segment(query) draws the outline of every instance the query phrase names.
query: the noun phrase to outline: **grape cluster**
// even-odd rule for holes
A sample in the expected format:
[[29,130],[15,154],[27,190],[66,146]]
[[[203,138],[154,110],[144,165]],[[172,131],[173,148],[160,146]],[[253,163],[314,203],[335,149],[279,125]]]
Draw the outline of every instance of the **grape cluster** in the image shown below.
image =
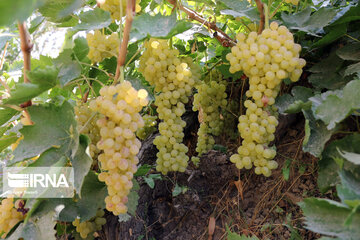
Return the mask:
[[144,125],[144,127],[138,129],[136,133],[137,137],[141,139],[142,140],[146,139],[148,136],[156,130],[157,120],[156,122],[157,118],[158,117],[149,115],[145,114],[147,115],[143,115]]
[[294,5],[298,5],[299,1],[300,0],[285,0],[285,3],[290,3]]
[[99,116],[97,113],[90,110],[88,104],[84,103],[78,103],[76,107],[74,108],[75,112],[75,114],[78,126],[78,133],[86,135],[90,138],[91,142],[89,146],[89,149],[90,155],[93,159],[94,163],[96,163],[96,161],[97,157],[101,150],[96,147],[96,142],[100,141],[100,129],[97,125],[96,123],[99,118]]
[[86,36],[87,41],[89,48],[88,58],[94,63],[99,62],[101,62],[103,59],[112,57],[118,55],[120,43],[120,40],[117,33],[112,33],[111,35],[107,35],[103,34],[100,30],[95,30],[94,33],[88,33]]
[[80,220],[81,219],[77,218],[71,223],[76,227],[76,231],[80,234],[81,238],[86,239],[88,235],[93,233],[102,229],[102,226],[106,224],[106,219],[103,217],[105,213],[103,210],[98,210],[95,217],[94,217],[88,221],[80,222]]
[[306,63],[304,59],[298,57],[302,47],[294,42],[293,36],[285,26],[280,26],[275,22],[270,23],[270,29],[266,29],[259,35],[255,32],[251,32],[247,37],[240,32],[237,36],[238,44],[232,48],[230,53],[226,56],[231,65],[229,71],[233,73],[242,70],[249,78],[249,89],[246,93],[247,97],[253,99],[244,101],[244,105],[247,109],[246,114],[239,117],[238,129],[243,140],[242,145],[238,149],[238,154],[234,154],[230,159],[240,169],[244,168],[249,169],[254,165],[256,174],[262,174],[265,176],[270,176],[273,169],[277,168],[277,164],[273,159],[277,152],[268,146],[270,142],[274,140],[274,133],[278,124],[276,117],[271,115],[271,109],[268,107],[275,103],[275,99],[279,92],[281,83],[283,79],[288,78],[294,82],[298,80],[302,73],[302,69]]
[[[120,14],[122,10],[123,16],[127,15],[126,14],[126,12],[127,0],[103,0],[105,1],[100,1],[100,8],[101,8],[106,11],[110,12],[112,20],[120,20],[121,15]],[[140,4],[139,6],[140,0],[136,0],[136,12],[139,12],[141,9]]]
[[226,89],[226,82],[222,80],[222,76],[215,71],[211,71],[209,75],[209,79],[207,79],[202,83],[196,86],[198,93],[194,95],[193,111],[199,111],[199,117],[200,127],[197,134],[198,136],[198,140],[196,150],[200,155],[212,149],[213,145],[215,144],[215,140],[213,136],[219,136],[223,128],[223,121],[220,117],[222,109],[226,108],[227,103],[226,96],[227,98]]
[[14,205],[14,199],[12,198],[6,198],[1,201],[0,208],[0,238],[4,239],[8,233],[16,224],[24,219],[24,214],[21,212],[17,210],[16,206],[18,207],[22,207],[20,203],[21,200],[17,200]]
[[170,171],[177,171],[184,172],[188,163],[188,156],[186,155],[188,148],[182,143],[184,135],[183,130],[186,124],[181,118],[185,111],[185,105],[188,101],[188,97],[192,94],[192,89],[195,83],[189,64],[177,57],[180,51],[170,48],[166,40],[160,40],[150,39],[145,45],[145,50],[140,60],[140,64],[139,69],[143,74],[145,78],[150,84],[155,86],[155,90],[158,94],[155,99],[155,104],[157,108],[159,119],[163,121],[159,125],[160,136],[155,137],[154,143],[157,147],[159,151],[157,154],[157,165],[156,169],[164,174]]
[[126,212],[127,195],[132,187],[132,178],[137,169],[138,160],[137,155],[141,146],[141,142],[135,136],[137,129],[144,126],[144,121],[139,113],[144,105],[145,107],[148,103],[146,90],[142,89],[138,91],[133,88],[130,82],[124,81],[116,86],[106,86],[100,89],[100,96],[90,102],[90,109],[99,112],[105,116],[97,120],[97,124],[100,128],[101,139],[97,144],[97,148],[104,151],[98,157],[103,172],[99,174],[99,180],[105,182],[107,186],[109,196],[105,199],[106,205],[106,209],[118,215]]

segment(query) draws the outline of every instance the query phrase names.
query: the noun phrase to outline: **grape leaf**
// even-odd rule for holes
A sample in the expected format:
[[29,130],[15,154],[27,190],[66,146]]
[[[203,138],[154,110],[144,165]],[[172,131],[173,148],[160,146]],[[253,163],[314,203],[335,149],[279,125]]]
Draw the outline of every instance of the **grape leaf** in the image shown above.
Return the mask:
[[339,191],[338,193],[339,197],[343,203],[344,203],[348,202],[345,200],[360,200],[360,178],[349,171],[343,170],[339,173],[341,183],[342,184],[337,186],[337,189],[341,189],[340,193]]
[[328,45],[333,42],[345,35],[347,32],[347,25],[345,24],[340,24],[332,27],[326,27],[329,29],[326,29],[328,33],[313,44],[311,47],[314,48],[322,47]]
[[66,21],[72,17],[68,17],[68,14],[69,15],[79,8],[80,8],[84,1],[80,0],[46,0],[44,5],[39,8],[39,12],[45,17],[46,17],[48,21],[55,22],[57,23],[60,22]]
[[11,133],[8,135],[4,135],[1,137],[0,138],[0,152],[9,146],[13,143],[15,143],[18,138],[16,133]]
[[348,44],[341,48],[336,51],[337,55],[344,60],[347,60],[356,61],[360,60],[360,43],[355,43],[351,44]]
[[37,68],[27,73],[29,79],[31,83],[20,83],[16,84],[14,89],[11,90],[11,94],[9,98],[3,100],[4,104],[20,104],[25,102],[39,95],[45,91],[55,86],[57,81],[57,73],[58,75],[57,69],[53,66],[47,66],[43,68]]
[[81,61],[82,60],[86,57],[89,51],[89,46],[88,48],[87,40],[85,38],[81,37],[74,39],[74,44],[73,51],[77,59]]
[[342,151],[338,149],[341,156],[350,162],[354,163],[352,164],[360,165],[360,154],[354,153],[352,152]]
[[0,7],[1,11],[0,20],[0,26],[9,25],[13,23],[13,22],[17,20],[21,21],[25,21],[32,13],[35,9],[41,6],[45,1],[43,0],[12,0],[10,1],[0,1]]
[[169,16],[164,16],[160,14],[153,16],[147,14],[143,14],[135,17],[133,21],[132,28],[130,35],[130,41],[132,42],[141,40],[147,37],[162,38],[168,39],[191,28],[193,24],[187,21],[183,20],[178,21],[176,18],[176,13]]
[[357,73],[358,76],[360,76],[360,62],[347,66],[347,69],[346,67],[345,71],[344,75],[347,76],[349,76],[353,74]]
[[284,12],[281,13],[281,17],[285,24],[288,28],[302,31],[314,36],[318,36],[323,32],[323,28],[328,25],[331,21],[337,14],[337,10],[333,8],[324,8],[326,7],[321,8],[312,14],[312,10],[310,6],[304,10],[300,12],[293,14],[294,13],[288,14]]
[[93,171],[89,171],[87,175],[84,180],[81,191],[81,199],[77,203],[78,213],[82,221],[86,221],[95,216],[98,209],[103,207],[104,209],[105,205],[104,198],[108,195],[105,183],[99,181],[97,175]]
[[86,30],[86,31],[104,28],[110,25],[112,21],[110,16],[110,12],[105,11],[99,8],[95,8],[94,10],[81,13],[79,16],[80,20],[80,22],[76,27],[75,25],[74,30],[80,31],[82,30]]
[[55,240],[56,238],[55,236],[56,232],[54,228],[55,228],[56,222],[53,218],[54,212],[51,211],[44,215],[38,219],[31,219],[27,224],[23,223],[20,224],[17,228],[15,232],[8,238],[6,239],[13,240],[17,240],[20,238],[28,240]]
[[20,112],[18,112],[18,111],[11,108],[4,108],[0,107],[0,126],[1,126],[7,122],[15,115]]
[[65,49],[64,51],[60,53],[58,57],[54,59],[54,63],[59,70],[58,76],[60,83],[61,86],[63,87],[68,83],[79,76],[80,76],[81,72],[81,67],[79,63],[73,60],[72,56],[73,52],[71,49]]
[[28,110],[32,121],[36,124],[29,126],[24,126],[20,131],[24,138],[14,152],[14,157],[11,161],[12,164],[38,155],[53,147],[58,149],[65,155],[70,157],[74,155],[78,147],[79,137],[76,127],[76,122],[71,104],[65,101],[61,106],[56,106],[53,104],[34,106],[29,107]]
[[276,107],[278,108],[279,112],[283,114],[285,113],[289,113],[291,114],[300,112],[303,110],[307,110],[311,108],[311,103],[308,99],[314,95],[314,94],[312,90],[308,88],[300,86],[295,86],[292,90],[292,96],[288,94],[285,94],[281,96],[276,99]]
[[138,183],[134,178],[133,181],[133,187],[130,192],[128,196],[128,203],[126,204],[128,208],[128,214],[131,214],[132,216],[136,216],[136,211],[138,203],[139,198],[138,191],[140,188],[139,184]]
[[87,175],[89,171],[92,164],[92,159],[86,151],[86,149],[88,146],[89,141],[88,137],[84,135],[80,135],[79,147],[74,157],[75,158],[71,158],[71,162],[74,169],[74,186],[76,191],[79,195],[81,198],[81,188],[83,184],[85,176]]
[[327,92],[309,99],[313,102],[313,111],[315,118],[320,119],[326,124],[329,130],[335,128],[336,124],[339,123],[347,117],[354,110],[360,108],[360,99],[357,97],[360,90],[360,80],[353,80],[346,85],[342,91]]
[[38,16],[31,21],[29,29],[28,29],[30,34],[32,34],[41,24],[42,22],[43,24],[44,18],[45,17],[39,16]]
[[331,129],[332,130],[327,129],[325,124],[321,121],[317,121],[310,110],[303,110],[303,113],[305,117],[309,122],[310,131],[310,135],[306,144],[303,144],[303,149],[305,152],[309,152],[311,154],[316,157],[319,157],[323,150],[326,142],[330,139],[331,135],[337,130],[337,128]]
[[312,231],[322,234],[338,237],[345,240],[357,239],[360,234],[360,212],[355,213],[352,220],[353,220],[349,226],[344,226],[344,223],[351,211],[347,206],[337,202],[331,200],[325,199],[308,198],[299,204],[305,216],[305,220],[306,228]]
[[358,146],[360,145],[360,134],[352,134],[354,135],[349,135],[339,140],[332,141],[325,149],[322,154],[321,159],[319,162],[318,181],[318,185],[321,192],[327,191],[330,187],[334,186],[340,182],[340,179],[337,173],[342,168],[349,171],[357,176],[356,173],[360,168],[350,162],[344,160],[341,155],[340,152],[346,151],[360,154]]
[[337,56],[336,51],[332,51],[328,57],[322,60],[311,67],[309,71],[313,73],[309,77],[309,82],[313,84],[316,88],[337,89],[344,85],[345,81],[339,73],[338,73],[342,66],[344,60]]

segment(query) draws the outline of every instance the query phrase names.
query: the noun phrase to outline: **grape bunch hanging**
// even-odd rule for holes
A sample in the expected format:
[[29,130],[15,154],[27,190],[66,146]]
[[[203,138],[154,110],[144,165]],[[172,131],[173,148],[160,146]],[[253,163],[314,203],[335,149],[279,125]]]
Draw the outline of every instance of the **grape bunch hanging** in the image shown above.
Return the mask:
[[159,119],[163,121],[159,125],[160,136],[155,137],[154,143],[158,148],[156,169],[164,174],[170,171],[175,171],[184,172],[187,166],[189,157],[186,154],[189,148],[182,143],[184,135],[183,130],[186,124],[181,118],[185,111],[185,105],[188,101],[188,97],[192,94],[192,90],[196,80],[193,76],[190,65],[178,57],[180,51],[170,48],[166,40],[162,40],[150,39],[145,45],[145,50],[140,59],[140,63],[139,70],[150,84],[155,86],[155,92],[159,94],[155,98],[155,104],[157,108]]
[[127,201],[127,197],[133,185],[132,181],[133,175],[137,170],[137,165],[139,161],[137,155],[141,146],[141,142],[137,139],[135,134],[138,129],[144,127],[144,121],[139,113],[143,107],[148,104],[147,91],[142,89],[138,91],[133,88],[131,82],[125,81],[115,86],[103,86],[100,91],[100,96],[90,102],[90,110],[101,113],[105,116],[97,120],[97,125],[99,126],[101,139],[97,144],[97,148],[103,151],[98,157],[102,171],[99,175],[99,180],[105,182],[107,186],[109,196],[105,197],[106,209],[112,212],[116,215],[126,213],[127,209],[126,205]]
[[275,103],[275,99],[280,91],[280,84],[285,78],[289,78],[292,82],[297,82],[302,73],[302,69],[306,64],[305,60],[299,57],[301,46],[295,43],[292,33],[284,26],[278,26],[277,22],[272,22],[269,29],[265,29],[260,35],[253,31],[246,37],[242,32],[237,35],[237,43],[226,57],[230,64],[230,72],[234,73],[239,71],[243,71],[249,79],[249,90],[245,93],[248,98],[244,103],[247,109],[246,114],[239,117],[238,129],[243,141],[236,154],[232,155],[230,159],[240,169],[244,168],[249,169],[255,166],[255,173],[269,177],[272,170],[277,168],[278,164],[273,160],[276,154],[275,150],[268,145],[275,139],[274,135],[278,122],[275,112],[276,108],[270,107]]

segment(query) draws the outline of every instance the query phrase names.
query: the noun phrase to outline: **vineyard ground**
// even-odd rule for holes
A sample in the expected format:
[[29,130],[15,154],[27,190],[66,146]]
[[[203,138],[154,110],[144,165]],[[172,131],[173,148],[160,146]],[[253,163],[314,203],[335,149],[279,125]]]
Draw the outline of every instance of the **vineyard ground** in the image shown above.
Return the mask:
[[[124,223],[118,223],[116,218],[109,214],[108,223],[100,236],[104,239],[159,239],[169,240],[212,239],[216,240],[225,239],[227,235],[226,226],[230,227],[232,231],[245,234],[254,234],[260,239],[288,239],[299,235],[304,239],[315,239],[321,236],[303,228],[303,217],[297,204],[304,198],[312,196],[321,197],[317,185],[317,159],[302,151],[302,142],[304,135],[304,121],[300,116],[277,137],[276,144],[278,151],[277,159],[279,167],[270,178],[255,175],[252,171],[239,171],[229,160],[230,155],[213,150],[201,157],[200,166],[197,170],[193,165],[188,172],[173,174],[161,180],[156,180],[154,189],[152,189],[142,180],[139,192],[140,197],[137,212],[137,216]],[[153,135],[144,142],[140,155],[141,164],[154,164],[156,159],[156,148],[152,145]],[[189,189],[186,192],[175,197],[171,196],[175,186],[174,182]],[[198,123],[192,122],[192,128],[187,130],[187,142],[192,145],[195,141],[191,133]],[[212,238],[209,238],[209,218],[216,218],[215,229]],[[287,173],[290,177],[285,180]]]

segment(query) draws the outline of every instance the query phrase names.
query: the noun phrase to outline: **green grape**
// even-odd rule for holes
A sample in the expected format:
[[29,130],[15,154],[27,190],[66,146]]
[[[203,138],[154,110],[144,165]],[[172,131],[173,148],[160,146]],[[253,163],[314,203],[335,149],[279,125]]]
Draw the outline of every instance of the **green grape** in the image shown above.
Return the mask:
[[144,121],[139,113],[143,107],[148,104],[147,96],[147,92],[142,89],[138,91],[133,88],[130,82],[125,81],[115,86],[105,86],[100,89],[100,96],[90,102],[90,110],[99,112],[105,116],[97,120],[97,124],[100,129],[101,140],[97,142],[96,147],[103,151],[98,157],[102,171],[99,175],[99,180],[106,183],[108,191],[108,195],[105,199],[106,209],[117,215],[127,212],[126,204],[128,200],[127,197],[132,187],[132,178],[137,169],[138,160],[137,155],[141,146],[141,142],[137,139],[135,134],[138,128],[144,127]]
[[[238,41],[236,46],[232,47],[231,52],[226,57],[230,64],[230,72],[234,73],[241,70],[246,74],[249,79],[249,89],[245,94],[249,99],[244,102],[244,105],[247,109],[245,115],[239,117],[239,121],[238,128],[240,135],[243,139],[242,146],[238,148],[238,154],[234,154],[230,159],[239,169],[244,168],[248,169],[254,164],[256,174],[261,174],[267,177],[271,175],[271,170],[277,169],[277,163],[273,160],[277,152],[268,146],[275,139],[274,135],[278,121],[275,116],[270,115],[272,106],[280,90],[280,86],[283,79],[288,78],[294,82],[298,81],[302,73],[302,69],[305,65],[306,61],[299,57],[301,46],[295,43],[293,36],[285,26],[279,26],[276,22],[272,22],[269,29],[265,29],[259,36],[256,32],[252,32],[247,36],[240,32],[237,37]],[[286,1],[298,5],[298,1]]]
[[227,95],[225,91],[226,89],[226,85],[224,81],[222,81],[222,76],[214,70],[208,76],[213,79],[205,79],[203,83],[196,86],[198,93],[194,95],[193,111],[199,111],[199,117],[200,127],[198,131],[198,140],[196,150],[200,155],[208,151],[213,148],[215,141],[213,136],[219,136],[223,128],[223,121],[221,118],[221,109],[225,108],[227,104],[227,100],[226,99]]
[[115,58],[118,54],[120,45],[120,40],[117,34],[118,33],[112,33],[111,35],[107,35],[103,34],[100,30],[95,30],[94,33],[88,33],[86,36],[87,41],[89,48],[88,58],[94,63],[99,62],[101,62],[103,59],[108,58],[115,56]]
[[159,151],[157,154],[157,164],[156,169],[166,175],[170,171],[175,171],[184,172],[188,164],[189,157],[186,155],[188,148],[182,143],[184,135],[183,130],[186,124],[181,118],[185,111],[185,105],[188,101],[188,97],[192,94],[192,89],[196,81],[195,77],[198,75],[193,75],[192,71],[196,71],[196,67],[189,58],[181,59],[178,56],[180,51],[170,48],[166,40],[160,40],[150,39],[145,45],[145,50],[140,59],[140,64],[139,69],[149,83],[155,87],[155,92],[158,93],[155,98],[155,105],[157,106],[158,118],[162,121],[159,125],[160,136],[155,137],[154,143]]
[[87,221],[81,222],[80,223],[80,218],[76,218],[72,223],[76,228],[76,230],[80,235],[81,238],[86,239],[90,233],[91,235],[97,231],[99,231],[103,228],[101,227],[106,224],[106,220],[107,219],[103,218],[104,214],[104,211],[101,209],[99,209],[96,214],[96,216]]
[[[126,0],[121,1],[117,0],[105,0],[103,1],[98,1],[101,8],[106,11],[110,12],[111,16],[111,17],[114,21],[116,20],[120,20],[121,15],[120,14],[122,10],[123,16],[127,15],[126,14],[126,10],[127,2]],[[140,4],[139,6],[140,0],[136,0],[136,9],[135,7],[136,12],[139,12],[141,9]]]
[[92,111],[86,103],[78,103],[76,107],[74,109],[75,115],[75,119],[76,117],[78,127],[77,128],[79,133],[82,134],[86,135],[90,138],[91,142],[89,145],[89,150],[91,158],[92,156],[93,161],[93,165],[97,165],[97,157],[101,150],[96,147],[96,142],[100,141],[100,129],[97,125],[96,123],[99,118],[99,115]]

